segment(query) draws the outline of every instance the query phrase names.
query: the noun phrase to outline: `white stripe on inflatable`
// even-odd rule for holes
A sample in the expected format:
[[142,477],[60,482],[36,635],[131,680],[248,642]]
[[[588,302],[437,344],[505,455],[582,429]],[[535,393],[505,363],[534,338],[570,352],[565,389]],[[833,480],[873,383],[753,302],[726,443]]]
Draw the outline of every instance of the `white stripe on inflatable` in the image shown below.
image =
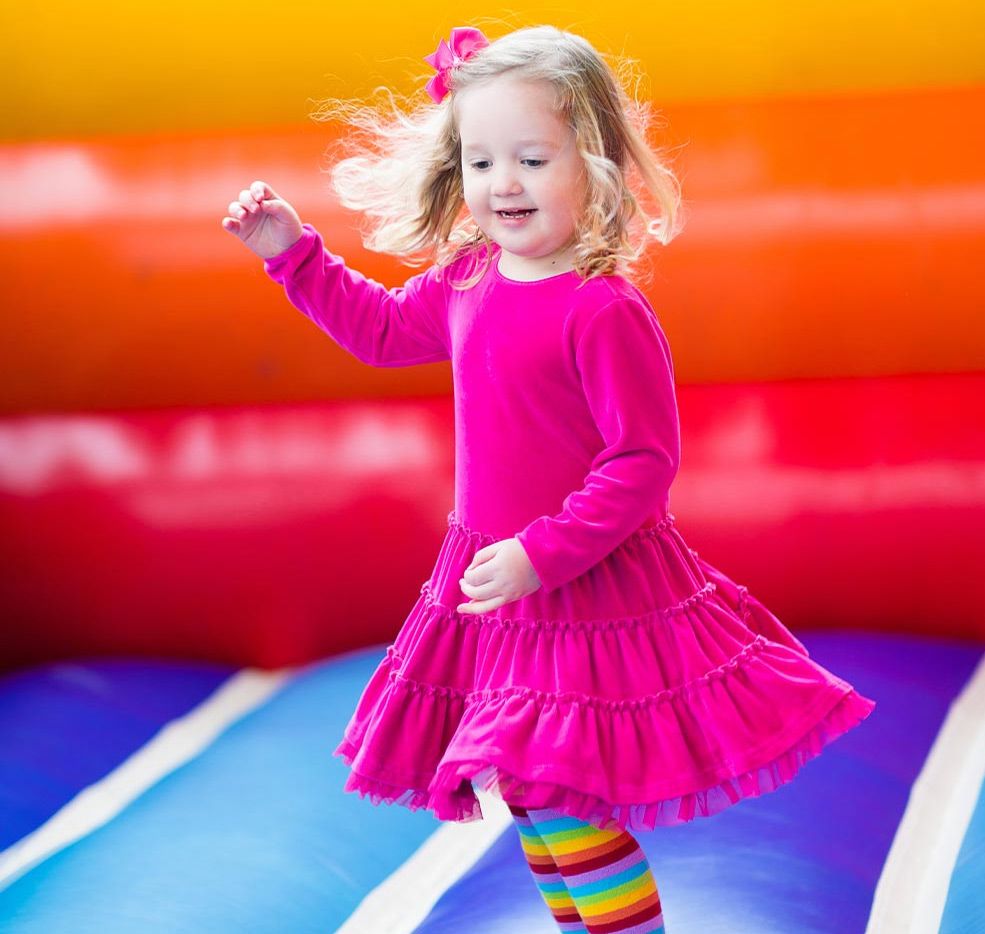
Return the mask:
[[165,724],[155,736],[99,781],[87,786],[35,830],[0,853],[0,890],[46,859],[107,823],[147,789],[203,751],[231,724],[262,704],[294,674],[294,668],[276,670],[244,669],[229,677],[207,698],[184,715]]
[[512,814],[502,799],[483,791],[477,791],[483,814],[483,820],[464,822],[447,821],[426,839],[422,845],[394,872],[366,895],[343,925],[336,929],[335,934],[411,934],[426,917],[443,894],[478,861],[513,822]]
[[915,781],[876,888],[873,904],[865,934],[926,934],[939,931],[955,862],[985,779],[985,658],[984,654],[964,688],[952,703],[920,773]]

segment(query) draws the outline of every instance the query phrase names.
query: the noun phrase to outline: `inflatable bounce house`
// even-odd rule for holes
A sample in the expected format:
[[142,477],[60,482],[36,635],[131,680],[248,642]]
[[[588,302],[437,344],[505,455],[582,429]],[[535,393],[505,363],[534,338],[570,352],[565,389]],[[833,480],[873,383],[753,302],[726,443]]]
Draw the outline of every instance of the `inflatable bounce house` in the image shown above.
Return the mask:
[[417,271],[362,247],[356,216],[333,201],[322,157],[340,128],[306,119],[314,97],[367,95],[377,83],[421,90],[431,71],[419,60],[463,21],[490,35],[546,21],[639,60],[665,120],[653,141],[674,148],[689,218],[682,236],[656,253],[647,294],[673,347],[684,452],[670,507],[693,549],[728,574],[732,598],[767,605],[819,661],[878,703],[870,717],[779,788],[717,814],[638,835],[659,885],[668,929],[676,934],[968,934],[985,931],[985,612],[980,598],[985,564],[985,291],[979,269],[985,243],[985,104],[981,10],[971,4],[804,8],[768,4],[691,6],[602,17],[586,4],[499,25],[451,9],[364,11],[366,23],[295,5],[214,10],[178,0],[162,23],[151,11],[65,3],[10,11],[7,75],[17,95],[4,126],[0,463],[0,929],[7,934],[328,934],[547,934],[557,928],[533,884],[505,803],[480,794],[482,820],[455,822],[344,792],[348,768],[332,754],[361,692],[427,582],[454,505],[453,404],[450,363],[379,369],[358,361],[292,307],[257,259],[219,225],[231,199],[257,178],[278,189],[354,268],[392,288]]

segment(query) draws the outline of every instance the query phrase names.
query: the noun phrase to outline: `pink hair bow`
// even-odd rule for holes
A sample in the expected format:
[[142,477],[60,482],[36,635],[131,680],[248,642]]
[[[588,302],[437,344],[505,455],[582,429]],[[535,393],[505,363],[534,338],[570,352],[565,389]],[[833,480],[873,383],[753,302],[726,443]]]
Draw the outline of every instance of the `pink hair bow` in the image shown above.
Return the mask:
[[441,39],[435,52],[423,58],[439,72],[426,84],[426,91],[438,104],[450,90],[447,83],[450,70],[470,58],[476,51],[489,45],[488,41],[481,31],[472,27],[455,27],[451,29],[450,44]]

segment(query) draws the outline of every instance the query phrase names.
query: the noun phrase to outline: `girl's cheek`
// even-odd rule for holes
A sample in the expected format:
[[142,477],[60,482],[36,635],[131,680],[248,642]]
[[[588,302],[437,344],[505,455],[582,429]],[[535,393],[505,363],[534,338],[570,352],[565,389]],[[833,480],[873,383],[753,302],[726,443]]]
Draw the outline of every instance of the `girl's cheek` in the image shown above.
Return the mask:
[[464,199],[467,207],[471,213],[475,214],[477,210],[481,210],[481,201],[474,190],[475,189],[466,188],[464,192]]

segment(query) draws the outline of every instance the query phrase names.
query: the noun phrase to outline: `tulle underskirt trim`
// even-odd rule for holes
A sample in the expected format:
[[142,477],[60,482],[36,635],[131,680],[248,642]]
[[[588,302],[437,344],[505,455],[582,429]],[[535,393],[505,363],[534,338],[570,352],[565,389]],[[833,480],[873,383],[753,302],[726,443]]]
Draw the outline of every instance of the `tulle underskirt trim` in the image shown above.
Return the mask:
[[605,829],[651,830],[658,826],[671,826],[714,815],[742,800],[774,791],[794,778],[802,766],[820,754],[827,745],[859,724],[875,708],[875,702],[851,689],[809,731],[784,752],[758,767],[738,774],[703,789],[670,798],[639,802],[613,802],[557,782],[539,781],[506,770],[509,764],[484,760],[442,761],[432,776],[419,776],[420,788],[387,780],[387,776],[363,774],[352,768],[360,748],[345,737],[334,752],[351,768],[343,789],[368,799],[374,804],[397,804],[414,811],[425,808],[439,820],[467,822],[484,818],[475,790],[485,791],[509,803],[530,808],[552,808]]

